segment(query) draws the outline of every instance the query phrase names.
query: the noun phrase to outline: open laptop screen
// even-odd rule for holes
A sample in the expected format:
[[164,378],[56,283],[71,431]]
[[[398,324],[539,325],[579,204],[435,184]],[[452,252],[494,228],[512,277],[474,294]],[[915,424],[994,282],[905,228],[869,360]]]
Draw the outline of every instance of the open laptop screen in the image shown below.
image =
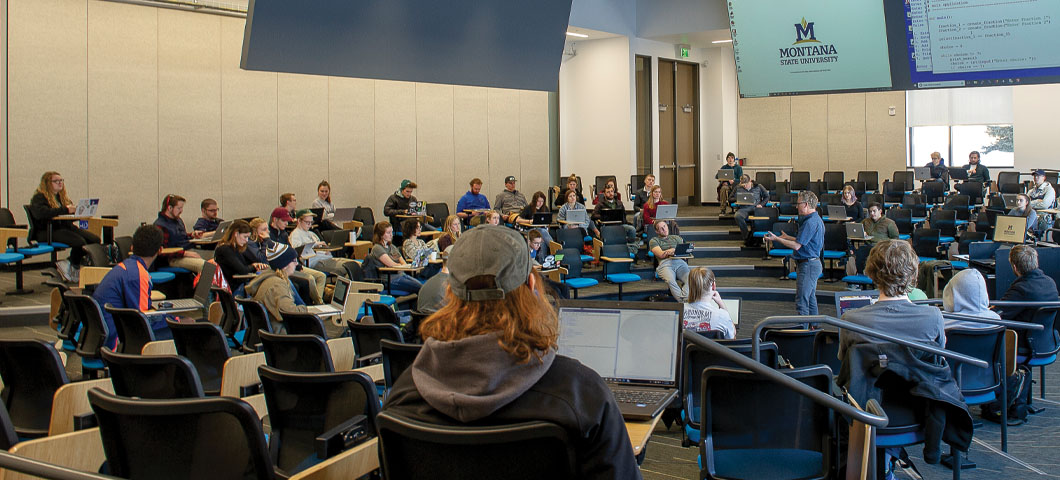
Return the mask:
[[835,302],[837,317],[841,317],[847,311],[876,303],[879,297],[879,292],[874,289],[869,291],[844,291],[835,293]]
[[336,308],[342,310],[345,304],[349,290],[350,285],[350,281],[342,277],[337,277],[332,298],[331,305]]
[[658,305],[628,302],[561,301],[559,312],[559,354],[575,359],[591,368],[607,381],[611,382],[671,386],[676,386],[679,356],[682,304]]

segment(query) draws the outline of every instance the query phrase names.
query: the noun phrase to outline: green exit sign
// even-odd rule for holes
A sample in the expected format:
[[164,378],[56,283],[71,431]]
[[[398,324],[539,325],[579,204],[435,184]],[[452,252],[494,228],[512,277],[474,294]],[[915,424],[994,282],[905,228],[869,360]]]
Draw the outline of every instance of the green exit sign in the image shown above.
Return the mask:
[[681,58],[688,58],[690,55],[690,48],[685,47],[681,47],[680,50],[680,54]]

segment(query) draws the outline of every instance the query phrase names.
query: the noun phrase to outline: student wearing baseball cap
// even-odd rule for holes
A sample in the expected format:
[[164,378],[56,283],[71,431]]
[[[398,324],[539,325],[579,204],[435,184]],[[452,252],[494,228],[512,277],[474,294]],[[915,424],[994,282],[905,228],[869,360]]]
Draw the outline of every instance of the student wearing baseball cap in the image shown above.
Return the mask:
[[516,188],[516,176],[509,176],[505,178],[505,189],[500,192],[495,199],[494,208],[506,216],[519,213],[528,203],[523,193],[519,192]]
[[577,458],[578,478],[641,478],[621,415],[612,394],[597,373],[577,361],[557,354],[558,317],[543,287],[544,281],[533,271],[526,242],[519,232],[501,226],[481,225],[461,235],[448,256],[449,279],[446,305],[421,324],[420,331],[425,342],[412,367],[399,377],[387,399],[384,410],[419,421],[443,425],[482,424],[497,425],[538,420],[554,423],[567,431]]

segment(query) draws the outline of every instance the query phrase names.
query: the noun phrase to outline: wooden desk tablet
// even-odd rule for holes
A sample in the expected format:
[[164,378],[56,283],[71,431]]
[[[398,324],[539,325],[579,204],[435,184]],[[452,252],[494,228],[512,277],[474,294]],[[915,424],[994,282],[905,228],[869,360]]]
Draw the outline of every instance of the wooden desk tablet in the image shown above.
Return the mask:
[[179,253],[184,251],[184,249],[179,247],[169,247],[167,248],[162,248],[160,254],[163,255],[167,255]]
[[358,221],[354,220],[344,221],[341,226],[345,230],[352,230],[357,229],[363,227],[363,222]]
[[643,421],[637,421],[627,420],[625,423],[628,435],[633,448],[634,455],[638,455],[642,452],[651,436],[662,415],[660,414],[651,419]]
[[419,234],[419,237],[431,238],[432,239],[442,236],[445,232],[439,231],[424,231]]
[[70,215],[61,215],[53,218],[53,220],[87,220],[88,226],[86,230],[101,238],[104,238],[103,232],[105,228],[113,229],[115,227],[119,224],[119,220],[115,218],[94,217]]
[[631,258],[618,258],[602,256],[599,258],[604,261],[616,263],[631,263],[635,260]]
[[582,222],[571,222],[564,220],[557,220],[559,224],[566,225],[581,225]]
[[370,252],[372,246],[372,242],[361,240],[356,241],[344,243],[346,247],[353,247],[353,258],[358,259],[364,259]]
[[28,229],[9,227],[0,227],[0,245],[8,245],[9,239],[28,238]]
[[401,219],[419,219],[426,222],[433,222],[434,218],[430,216],[425,214],[419,215],[413,215],[399,214],[394,217]]

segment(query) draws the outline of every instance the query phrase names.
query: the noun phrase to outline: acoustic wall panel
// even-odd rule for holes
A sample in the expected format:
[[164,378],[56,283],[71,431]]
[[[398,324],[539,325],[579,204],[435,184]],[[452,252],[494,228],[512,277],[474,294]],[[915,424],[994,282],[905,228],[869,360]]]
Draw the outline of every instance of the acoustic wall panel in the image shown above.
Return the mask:
[[866,168],[866,130],[865,93],[848,93],[827,95],[828,109],[828,169],[847,172],[846,178],[852,178],[856,176],[856,172]]
[[375,89],[375,154],[376,168],[375,172],[376,194],[370,205],[375,211],[377,221],[383,218],[382,211],[386,198],[398,189],[403,178],[417,182],[416,161],[416,90],[415,83],[386,81],[376,81]]
[[244,20],[222,17],[221,87],[222,137],[222,194],[227,218],[267,216],[278,203],[279,195],[277,145],[277,75],[273,73],[251,72],[241,70],[238,63]]
[[[450,85],[441,85],[418,83],[416,87],[416,163],[416,178],[420,188],[416,198],[426,202],[443,202],[450,205],[450,210],[454,211],[458,197],[454,189],[455,167],[454,144],[454,87]],[[435,219],[440,222],[445,219]]]
[[[520,155],[519,92],[513,90],[499,89],[487,89],[487,124],[489,139],[489,178],[483,180],[497,186],[497,193],[504,185],[504,179],[510,175],[519,176],[521,160]],[[526,189],[517,182],[517,188],[521,190]]]
[[[891,172],[905,169],[906,153],[905,104],[905,92],[873,92],[866,94],[866,131],[867,165],[869,169],[877,169],[881,171]],[[895,107],[895,115],[890,115],[889,111],[891,107]]]
[[180,194],[188,199],[186,219],[190,228],[198,214],[202,198],[213,198],[219,202],[221,218],[232,218],[222,203],[221,146],[221,71],[220,49],[221,21],[220,17],[159,8],[158,12],[158,188],[162,196],[170,192]]
[[475,177],[484,180],[481,192],[487,196],[492,206],[496,196],[504,187],[503,183],[493,182],[489,174],[489,134],[487,124],[487,89],[482,87],[455,86],[454,91],[454,147],[456,168],[454,172],[454,191],[461,195],[469,190],[469,181]]
[[534,191],[545,191],[549,183],[549,168],[548,92],[522,91],[519,94],[520,158],[521,186],[529,202]]
[[100,198],[102,214],[119,214],[126,223],[140,219],[154,220],[160,203],[158,188],[158,53],[157,38],[158,28],[156,11],[131,5],[108,2],[88,2],[88,25],[88,195]]
[[828,170],[828,104],[827,97],[823,95],[790,96],[791,146],[791,163],[794,171],[810,171],[812,180],[820,179],[823,171]]
[[329,176],[328,77],[285,74],[278,74],[277,93],[277,142],[279,185],[280,192],[296,192],[299,208],[309,208],[316,197],[317,184]]
[[375,84],[375,80],[329,77],[329,181],[332,187],[332,203],[338,207],[370,206],[377,210],[381,207],[374,205],[381,194],[389,189],[377,188],[375,180]]
[[791,152],[792,134],[790,97],[768,97],[770,98],[742,99],[738,101],[738,120],[740,155],[749,159],[748,165],[791,165]]
[[54,170],[64,175],[67,190],[72,197],[88,196],[87,131],[87,6],[85,2],[71,2],[60,0],[8,0],[8,38],[5,46],[8,50],[8,124],[8,185],[3,189],[9,206],[19,223],[26,221],[22,205],[28,203],[44,172]]

